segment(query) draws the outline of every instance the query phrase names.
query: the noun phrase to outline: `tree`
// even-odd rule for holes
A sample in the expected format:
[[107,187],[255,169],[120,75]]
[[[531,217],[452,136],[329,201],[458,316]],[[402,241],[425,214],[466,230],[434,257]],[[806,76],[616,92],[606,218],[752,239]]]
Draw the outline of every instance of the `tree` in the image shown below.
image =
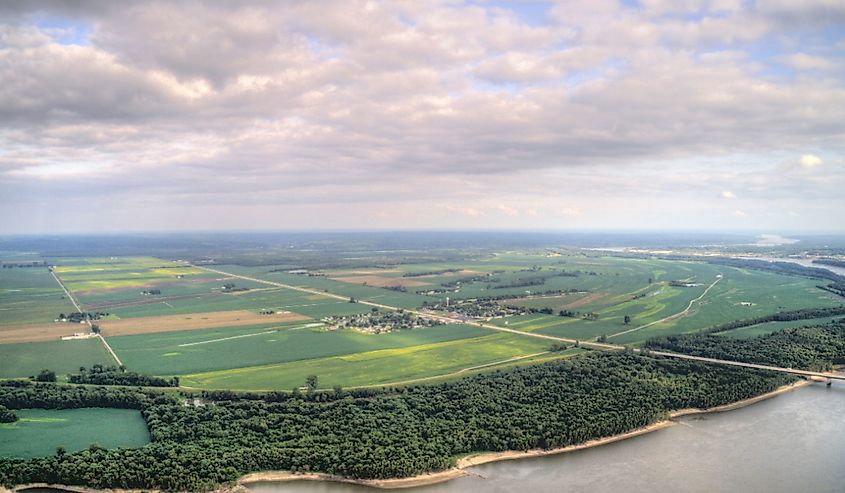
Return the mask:
[[317,389],[318,383],[318,377],[315,375],[310,375],[306,377],[306,383],[307,391],[310,395],[311,394]]
[[16,413],[12,410],[7,409],[5,406],[0,405],[0,423],[10,423],[14,422],[18,420]]
[[56,452],[55,453],[57,457],[63,457],[66,455],[66,451],[65,447],[61,446],[57,446],[56,448]]
[[629,315],[625,315],[624,318],[624,325],[629,325],[631,321],[631,317]]
[[56,382],[56,373],[48,369],[42,369],[35,379],[40,382]]
[[95,334],[100,334],[101,329],[100,328],[98,324],[92,324],[91,328],[91,332]]

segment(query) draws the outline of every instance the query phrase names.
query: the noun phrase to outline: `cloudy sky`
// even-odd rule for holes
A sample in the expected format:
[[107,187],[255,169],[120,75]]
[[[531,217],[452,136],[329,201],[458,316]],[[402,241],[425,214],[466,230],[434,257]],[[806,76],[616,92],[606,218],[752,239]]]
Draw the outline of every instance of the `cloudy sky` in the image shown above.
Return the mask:
[[622,0],[496,2],[483,0],[202,2],[33,1],[0,3],[0,221],[2,233],[200,229],[479,228],[574,229],[590,228],[803,231],[845,231],[845,3],[841,0]]

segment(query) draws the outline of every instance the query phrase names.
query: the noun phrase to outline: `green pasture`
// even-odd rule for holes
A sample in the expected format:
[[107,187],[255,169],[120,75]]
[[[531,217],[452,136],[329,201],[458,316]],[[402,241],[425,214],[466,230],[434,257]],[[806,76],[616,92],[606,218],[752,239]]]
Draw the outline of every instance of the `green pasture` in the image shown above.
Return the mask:
[[82,408],[63,410],[28,409],[15,411],[20,419],[14,423],[0,424],[0,457],[27,458],[54,455],[57,447],[63,447],[68,453],[87,449],[92,443],[107,448],[138,448],[150,442],[150,436],[140,412],[136,410],[101,408]]
[[83,340],[31,342],[8,344],[0,344],[0,378],[15,378],[35,375],[42,369],[46,368],[54,371],[60,375],[77,371],[80,366],[90,367],[96,364],[114,364],[114,360],[110,356],[99,339],[85,339]]
[[783,275],[766,272],[732,268],[723,268],[724,278],[700,302],[693,305],[693,309],[687,316],[654,325],[642,330],[612,339],[615,342],[624,343],[641,341],[653,336],[668,335],[699,330],[731,321],[772,314],[777,312],[807,308],[829,307],[841,305],[841,298],[817,288],[818,280]]
[[72,303],[47,269],[43,267],[31,267],[29,268],[6,268],[0,269],[0,326],[5,325],[47,323],[54,321],[59,313],[67,313],[75,311]]
[[550,342],[511,334],[493,334],[469,339],[432,343],[415,346],[362,352],[352,354],[285,363],[194,374],[183,376],[181,380],[183,386],[207,389],[234,389],[251,390],[288,389],[303,385],[307,376],[317,374],[320,388],[330,388],[337,385],[347,387],[386,384],[395,384],[427,377],[441,376],[483,365],[544,352],[548,349]]
[[461,325],[444,325],[414,330],[372,335],[349,330],[330,331],[317,328],[304,328],[307,322],[296,324],[251,326],[112,337],[107,338],[109,343],[127,367],[135,371],[163,375],[174,375],[296,361],[330,356],[404,347],[477,337],[489,333],[486,329]]

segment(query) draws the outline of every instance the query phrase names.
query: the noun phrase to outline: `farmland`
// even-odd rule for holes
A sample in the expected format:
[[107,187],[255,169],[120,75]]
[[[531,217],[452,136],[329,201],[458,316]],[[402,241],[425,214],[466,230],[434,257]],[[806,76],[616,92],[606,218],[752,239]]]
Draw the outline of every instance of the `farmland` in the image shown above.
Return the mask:
[[139,411],[124,409],[82,408],[61,410],[27,409],[17,411],[19,419],[16,423],[0,424],[0,457],[21,457],[25,458],[52,455],[56,453],[57,447],[63,447],[68,453],[83,450],[94,444],[107,448],[123,447],[127,448],[140,447],[149,442],[149,434],[145,423]]
[[[321,387],[382,385],[444,378],[517,362],[524,364],[541,359],[567,357],[570,353],[547,353],[552,341],[510,333],[498,333],[482,326],[452,323],[375,335],[333,326],[323,320],[368,312],[374,308],[358,301],[417,311],[436,304],[442,315],[450,309],[446,301],[485,299],[519,310],[519,314],[485,320],[488,324],[522,332],[580,340],[603,338],[622,344],[639,344],[650,337],[696,331],[724,322],[798,308],[839,306],[842,298],[817,288],[817,279],[691,261],[618,257],[580,250],[525,250],[493,252],[444,261],[405,261],[382,265],[377,261],[362,261],[363,265],[297,268],[292,264],[242,262],[214,264],[215,273],[198,264],[153,257],[59,257],[51,260],[56,275],[86,311],[98,314],[95,322],[117,357],[132,372],[181,377],[183,386],[202,389],[287,390],[303,384],[308,375],[318,375]],[[9,301],[0,329],[0,377],[18,377],[36,374],[46,363],[61,375],[85,366],[115,362],[98,339],[59,342],[58,337],[82,329],[52,319],[75,308],[45,267],[3,270],[0,284]],[[767,330],[750,326],[735,336]],[[305,292],[271,283],[304,288]]]

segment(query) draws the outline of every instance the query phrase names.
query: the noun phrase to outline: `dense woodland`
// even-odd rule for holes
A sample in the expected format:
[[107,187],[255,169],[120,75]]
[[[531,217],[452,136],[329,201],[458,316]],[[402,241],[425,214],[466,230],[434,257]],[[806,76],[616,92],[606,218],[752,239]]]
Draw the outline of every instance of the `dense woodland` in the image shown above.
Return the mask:
[[668,350],[692,355],[786,367],[817,370],[829,370],[834,365],[845,364],[845,319],[823,325],[786,329],[766,335],[744,340],[709,334],[695,334],[672,336],[649,340],[646,345],[650,348]]
[[31,408],[118,407],[140,409],[150,431],[152,443],[142,448],[107,450],[97,448],[33,459],[0,459],[0,484],[9,485],[38,482],[117,488],[158,488],[168,490],[203,490],[234,479],[247,472],[265,470],[318,471],[361,478],[403,477],[451,467],[457,455],[478,451],[494,451],[560,447],[635,429],[665,418],[668,410],[692,407],[710,407],[758,395],[791,381],[795,377],[754,370],[723,367],[623,353],[591,353],[565,360],[481,374],[453,382],[380,391],[332,392],[297,395],[278,393],[240,397],[229,394],[230,400],[188,405],[175,394],[160,394],[150,389],[68,386],[22,381],[0,382],[0,404],[10,409]]
[[173,377],[169,378],[140,374],[135,372],[127,371],[123,367],[95,365],[90,369],[81,366],[78,373],[68,375],[68,382],[77,384],[114,385],[133,386],[164,387],[177,387],[179,384],[179,377]]

